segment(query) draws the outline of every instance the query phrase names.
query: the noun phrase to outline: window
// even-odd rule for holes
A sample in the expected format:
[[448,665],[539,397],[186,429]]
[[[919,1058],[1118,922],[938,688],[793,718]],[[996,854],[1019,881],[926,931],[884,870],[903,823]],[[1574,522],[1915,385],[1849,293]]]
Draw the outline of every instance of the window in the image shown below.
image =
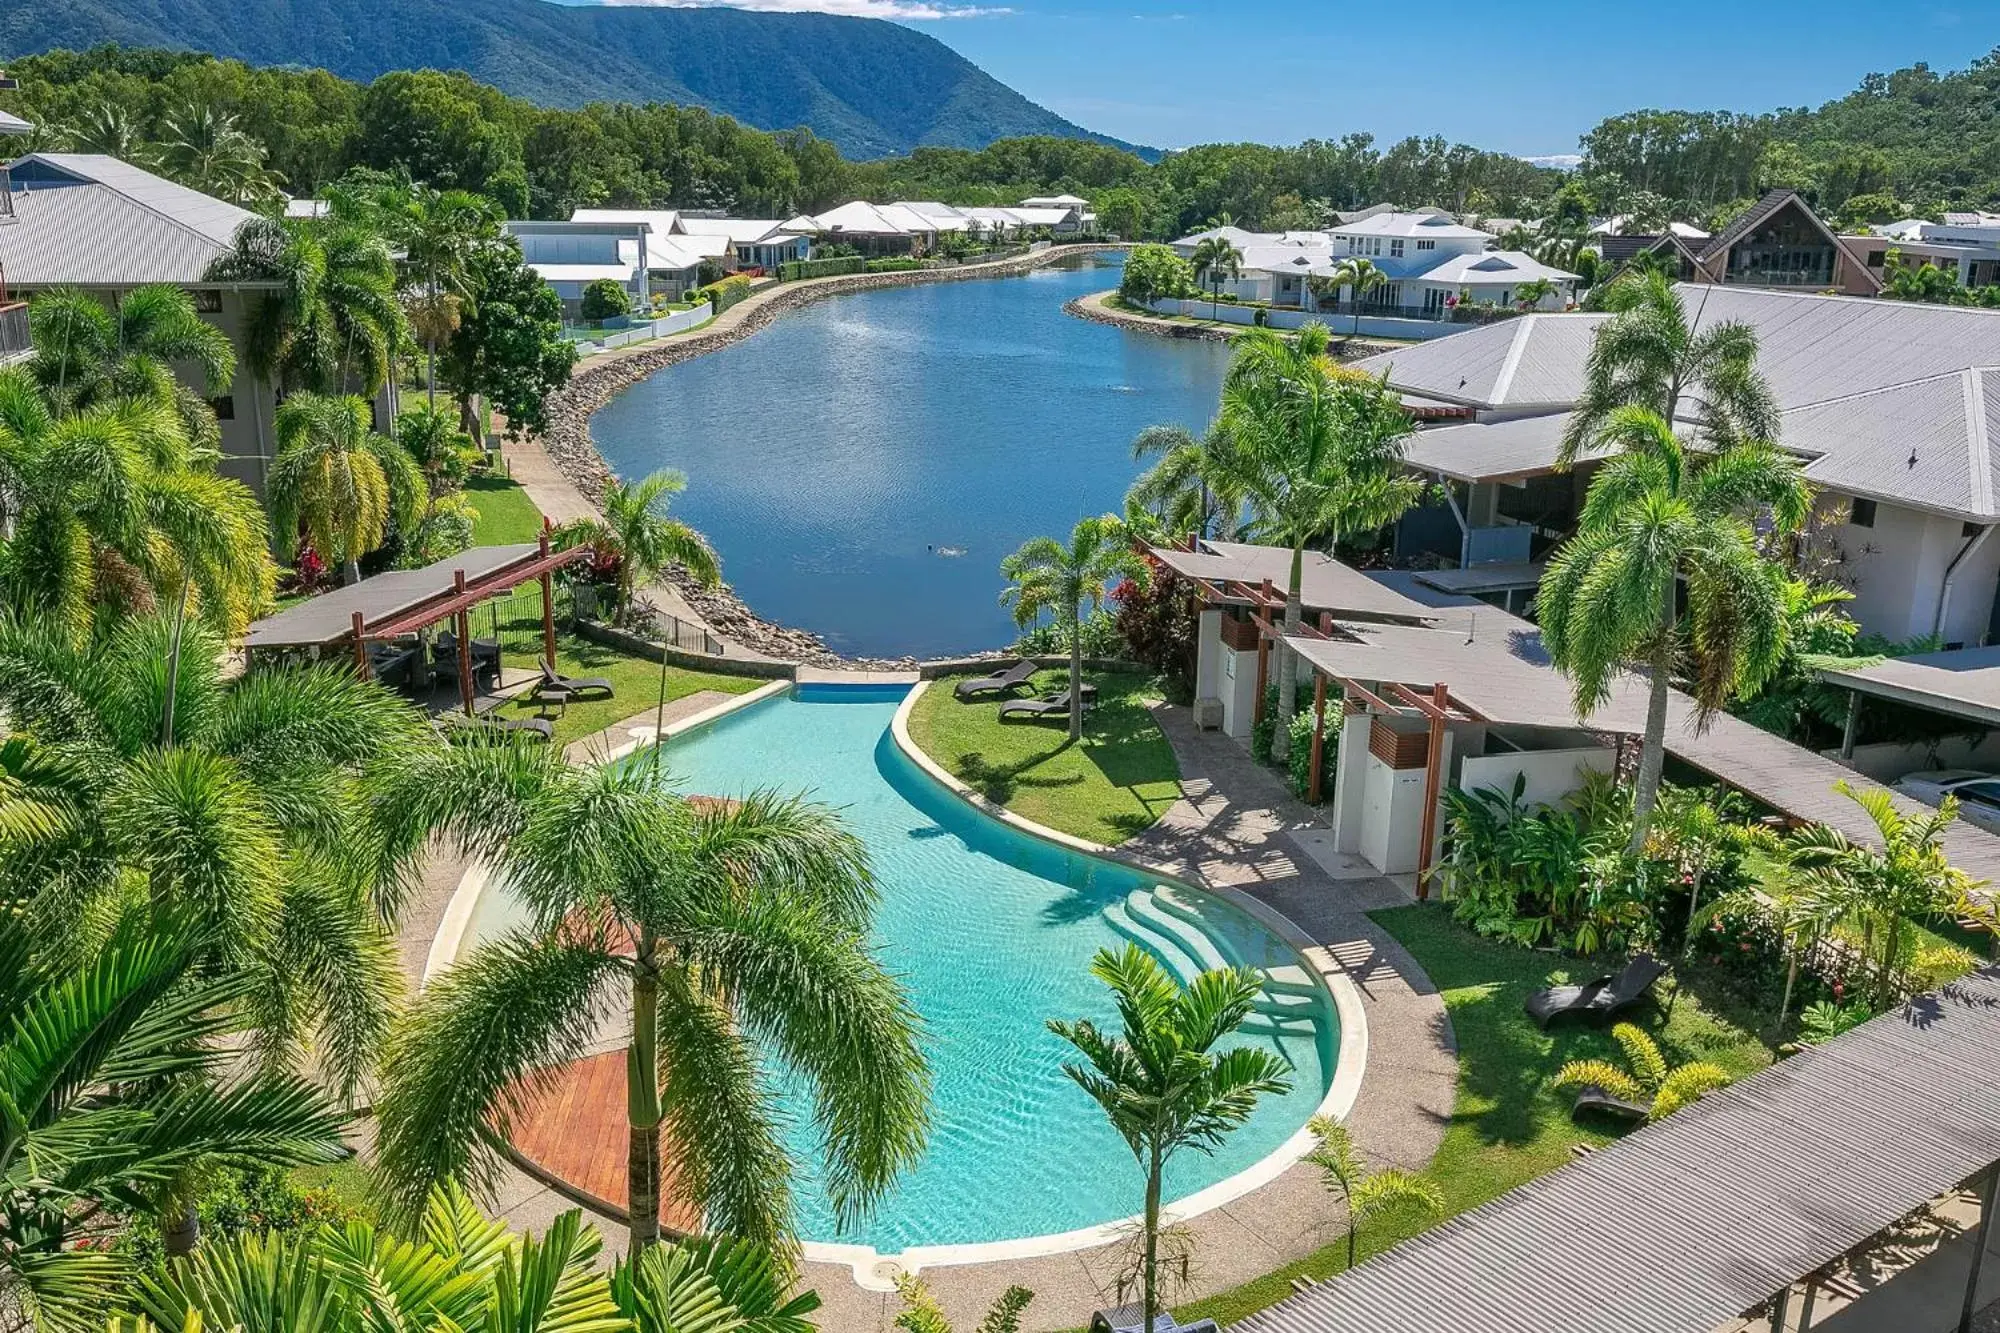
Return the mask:
[[1874,500],[1858,497],[1852,500],[1848,521],[1849,525],[1864,528],[1871,528],[1875,526],[1877,505]]
[[194,309],[200,313],[220,313],[222,306],[222,292],[218,289],[195,289],[190,293]]
[[1431,251],[1436,249],[1436,239],[1418,239],[1415,243],[1415,249],[1418,251]]
[[1393,258],[1399,258],[1404,256],[1404,241],[1400,238],[1391,239],[1390,248],[1390,256]]
[[233,396],[226,395],[209,400],[209,405],[213,411],[218,421],[230,421],[235,419]]
[[1382,248],[1381,237],[1371,238],[1370,245],[1370,255],[1379,256],[1382,252]]

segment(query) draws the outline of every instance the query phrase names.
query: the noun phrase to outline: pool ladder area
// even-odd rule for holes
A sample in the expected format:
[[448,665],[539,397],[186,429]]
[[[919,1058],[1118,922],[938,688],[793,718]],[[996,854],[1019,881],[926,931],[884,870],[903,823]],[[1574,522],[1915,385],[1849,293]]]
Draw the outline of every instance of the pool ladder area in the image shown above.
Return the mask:
[[1325,1012],[1320,985],[1288,950],[1281,953],[1269,939],[1253,943],[1203,913],[1187,892],[1165,884],[1134,890],[1101,913],[1116,932],[1146,949],[1184,983],[1201,972],[1231,966],[1247,966],[1260,976],[1263,985],[1239,1031],[1272,1039],[1287,1057],[1296,1060],[1292,1044],[1320,1042],[1320,1019]]

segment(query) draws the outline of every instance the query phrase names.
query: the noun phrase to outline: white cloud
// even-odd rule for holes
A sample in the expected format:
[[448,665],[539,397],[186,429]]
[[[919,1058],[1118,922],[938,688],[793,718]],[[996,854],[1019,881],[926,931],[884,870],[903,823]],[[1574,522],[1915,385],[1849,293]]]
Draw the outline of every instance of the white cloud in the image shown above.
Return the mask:
[[1526,155],[1522,160],[1540,167],[1551,167],[1566,170],[1573,170],[1580,165],[1582,158],[1580,154],[1570,154]]
[[597,0],[598,3],[617,5],[652,5],[662,7],[724,7],[763,12],[814,12],[846,16],[909,21],[928,21],[983,17],[1012,13],[1008,8],[956,3],[935,3],[930,0]]

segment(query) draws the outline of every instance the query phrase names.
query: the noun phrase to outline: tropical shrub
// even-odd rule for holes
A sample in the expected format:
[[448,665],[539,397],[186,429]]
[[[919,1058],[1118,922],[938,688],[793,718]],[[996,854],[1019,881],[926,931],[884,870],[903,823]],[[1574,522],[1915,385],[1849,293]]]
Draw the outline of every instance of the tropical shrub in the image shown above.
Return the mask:
[[[1113,612],[1100,609],[1085,616],[1080,620],[1081,655],[1086,658],[1110,659],[1124,656],[1125,642]],[[1022,632],[1013,646],[1013,651],[1023,656],[1059,656],[1068,654],[1070,647],[1069,627],[1059,620],[1035,625]]]
[[581,315],[587,321],[596,322],[628,316],[631,308],[629,295],[621,284],[611,279],[598,279],[588,284],[583,291],[580,304]]
[[1160,299],[1188,296],[1197,291],[1193,267],[1169,247],[1162,245],[1140,245],[1130,251],[1124,264],[1119,293],[1125,300],[1147,303]]
[[1261,760],[1271,754],[1276,732],[1279,690],[1276,684],[1267,684],[1261,713],[1252,724],[1251,754]]
[[1648,1120],[1658,1121],[1731,1082],[1730,1075],[1718,1065],[1703,1060],[1671,1067],[1655,1041],[1641,1029],[1626,1022],[1613,1026],[1611,1036],[1624,1053],[1624,1066],[1602,1059],[1573,1060],[1562,1066],[1551,1083],[1558,1088],[1580,1089],[1594,1086],[1621,1100],[1649,1104]]
[[1132,582],[1121,584],[1112,594],[1116,632],[1123,645],[1123,655],[1154,670],[1162,679],[1167,700],[1184,705],[1192,701],[1201,597],[1192,583],[1171,573],[1155,563],[1152,580],[1143,584]]
[[719,315],[751,294],[753,287],[751,279],[738,273],[707,285],[692,294],[691,299],[698,303],[705,301],[711,304],[715,315]]
[[[324,1186],[301,1186],[291,1172],[267,1165],[245,1168],[213,1166],[200,1171],[199,1192],[193,1202],[205,1244],[218,1244],[244,1234],[310,1231],[326,1225],[340,1230],[351,1222],[364,1221],[364,1214],[343,1196]],[[164,1257],[157,1232],[149,1228],[128,1228],[119,1240],[119,1247],[130,1256],[135,1267],[144,1271]]]
[[[1315,722],[1313,710],[1306,708],[1295,714],[1291,722],[1287,763],[1288,778],[1293,794],[1303,800],[1309,798],[1312,740]],[[1322,796],[1330,795],[1330,780],[1338,750],[1340,713],[1335,701],[1330,698],[1327,708],[1325,733],[1322,740]]]
[[866,259],[858,255],[830,256],[801,261],[791,261],[779,264],[778,275],[781,281],[787,282],[864,272],[868,268]]
[[870,273],[888,273],[921,270],[926,267],[925,261],[913,258],[890,257],[871,260],[866,264],[866,271]]

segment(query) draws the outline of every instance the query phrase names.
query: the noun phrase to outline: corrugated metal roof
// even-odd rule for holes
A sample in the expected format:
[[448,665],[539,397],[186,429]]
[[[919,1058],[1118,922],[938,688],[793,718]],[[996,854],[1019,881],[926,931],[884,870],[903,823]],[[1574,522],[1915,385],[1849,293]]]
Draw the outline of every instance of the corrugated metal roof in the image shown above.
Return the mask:
[[1791,1058],[1424,1234],[1349,1272],[1236,1325],[1246,1333],[1677,1333],[1706,1333],[1888,1227],[1907,1212],[2000,1160],[2000,974],[1991,969]]
[[[1342,616],[1424,623],[1436,619],[1436,612],[1322,552],[1307,551],[1302,560],[1301,589],[1303,606],[1310,614],[1326,611]],[[1237,581],[1255,586],[1268,578],[1281,593],[1289,585],[1290,557],[1288,549],[1208,540],[1200,553],[1154,546],[1153,554],[1183,576],[1204,581]]]
[[454,591],[454,573],[462,571],[469,583],[538,556],[538,542],[473,548],[420,569],[386,572],[315,597],[253,624],[243,637],[245,648],[306,647],[338,642],[350,634],[354,612],[362,612],[365,625],[375,625]]
[[0,261],[10,283],[21,286],[77,285],[123,287],[159,282],[185,284],[201,282],[211,262],[228,251],[229,245],[176,222],[105,185],[92,183],[17,191],[12,200],[15,220],[0,229]]
[[34,128],[33,123],[0,109],[0,134],[17,135],[24,135],[32,132]]
[[1563,413],[1491,423],[1472,423],[1421,430],[1411,439],[1405,451],[1405,462],[1413,468],[1469,482],[1515,480],[1552,472],[1571,414]]
[[1993,520],[2000,517],[2000,503],[1996,503],[1996,435],[1990,428],[2000,404],[2000,371],[1969,369],[1842,397],[1784,413],[1781,438],[1786,448],[1812,456],[1804,471],[1814,483],[1850,494],[1885,498],[1946,514]]
[[1497,250],[1446,256],[1431,268],[1412,271],[1405,276],[1410,279],[1470,286],[1518,284],[1540,279],[1559,283],[1576,281],[1579,275],[1546,265],[1524,252]]
[[[43,163],[79,180],[97,183],[165,218],[224,247],[230,246],[242,224],[255,216],[250,211],[182,185],[111,156],[99,154],[39,153],[22,158],[22,163]],[[31,184],[30,189],[63,187]]]

